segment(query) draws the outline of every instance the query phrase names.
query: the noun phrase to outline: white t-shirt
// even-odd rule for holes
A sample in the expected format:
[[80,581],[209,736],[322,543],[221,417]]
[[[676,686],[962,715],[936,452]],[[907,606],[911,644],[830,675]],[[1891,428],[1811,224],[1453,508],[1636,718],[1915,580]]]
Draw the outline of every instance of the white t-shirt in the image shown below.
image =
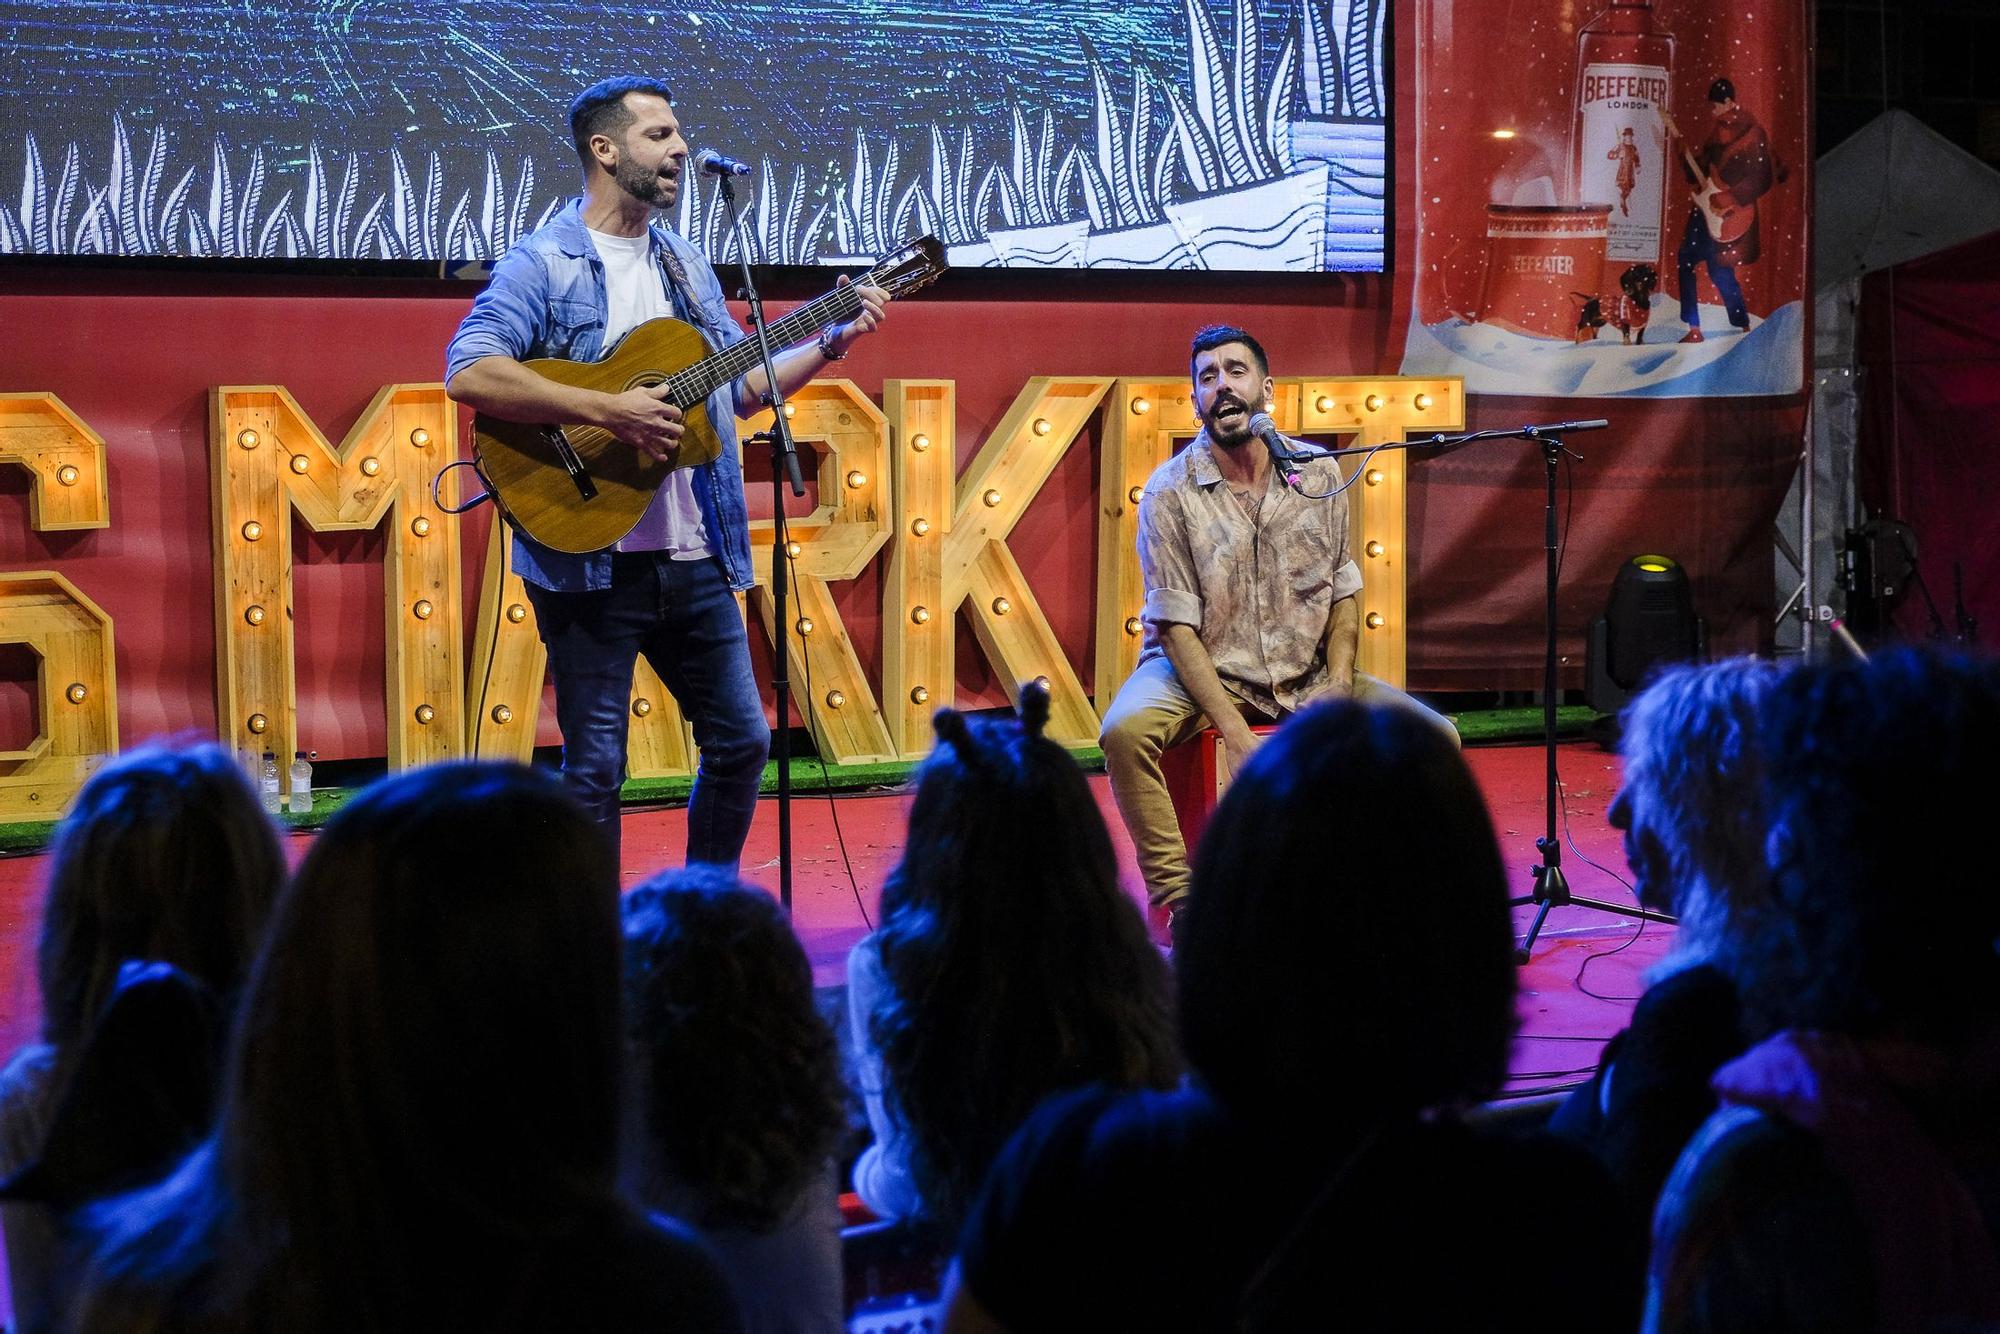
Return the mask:
[[[620,237],[588,229],[588,235],[606,269],[608,316],[603,345],[608,349],[627,332],[647,320],[674,315],[660,266],[651,257],[648,236]],[[660,487],[639,523],[614,548],[624,552],[663,551],[675,560],[707,559],[711,553],[700,508],[693,491],[694,469],[679,468]]]

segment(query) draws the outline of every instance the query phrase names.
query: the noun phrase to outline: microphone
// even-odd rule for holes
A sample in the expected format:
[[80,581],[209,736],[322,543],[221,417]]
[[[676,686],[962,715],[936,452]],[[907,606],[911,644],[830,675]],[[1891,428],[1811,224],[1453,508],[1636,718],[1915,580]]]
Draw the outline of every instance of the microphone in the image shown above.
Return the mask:
[[1277,429],[1269,414],[1261,411],[1251,416],[1248,429],[1267,447],[1274,465],[1287,485],[1296,491],[1302,487],[1302,480],[1286,439]]
[[1532,434],[1547,433],[1551,434],[1606,429],[1611,425],[1608,419],[1590,419],[1545,424],[1523,428]]
[[751,175],[753,170],[750,165],[728,157],[713,149],[704,149],[694,158],[694,169],[699,173],[727,177],[739,177]]

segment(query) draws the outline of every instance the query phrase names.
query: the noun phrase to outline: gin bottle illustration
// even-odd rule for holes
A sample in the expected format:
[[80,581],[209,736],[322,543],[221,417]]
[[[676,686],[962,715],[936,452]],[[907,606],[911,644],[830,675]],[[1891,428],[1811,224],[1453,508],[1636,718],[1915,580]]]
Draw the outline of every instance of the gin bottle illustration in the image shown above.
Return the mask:
[[1571,150],[1571,196],[1578,203],[1611,205],[1606,268],[1615,272],[1633,263],[1660,264],[1669,233],[1669,200],[1680,197],[1664,119],[1672,83],[1674,36],[1659,27],[1652,0],[1610,0],[1606,8],[1580,30]]

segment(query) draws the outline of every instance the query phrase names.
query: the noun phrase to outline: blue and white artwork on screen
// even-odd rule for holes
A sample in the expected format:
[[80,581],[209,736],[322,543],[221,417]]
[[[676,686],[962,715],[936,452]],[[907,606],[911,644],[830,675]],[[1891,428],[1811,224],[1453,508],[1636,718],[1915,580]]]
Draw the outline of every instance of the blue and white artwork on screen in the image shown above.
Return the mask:
[[[1370,272],[1384,267],[1387,168],[1386,0],[691,0],[676,6],[476,0],[196,0],[78,5],[0,0],[0,253],[453,261],[494,259],[579,188],[564,110],[574,92],[607,74],[646,73],[667,81],[691,140],[754,163],[748,206],[756,260],[789,264],[846,264],[928,231],[945,240],[954,266]],[[717,191],[704,181],[685,191],[671,221],[719,262],[736,252]]]

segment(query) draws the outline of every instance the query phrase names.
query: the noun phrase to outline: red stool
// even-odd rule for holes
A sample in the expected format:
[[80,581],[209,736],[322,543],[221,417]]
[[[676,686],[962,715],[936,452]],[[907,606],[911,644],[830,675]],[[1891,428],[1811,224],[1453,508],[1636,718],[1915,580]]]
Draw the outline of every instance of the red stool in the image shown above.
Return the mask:
[[[1228,782],[1219,752],[1222,748],[1220,734],[1214,728],[1205,728],[1190,740],[1164,750],[1162,757],[1162,771],[1188,853],[1192,859],[1199,838]],[[1262,738],[1277,730],[1277,724],[1252,725],[1251,730]]]

